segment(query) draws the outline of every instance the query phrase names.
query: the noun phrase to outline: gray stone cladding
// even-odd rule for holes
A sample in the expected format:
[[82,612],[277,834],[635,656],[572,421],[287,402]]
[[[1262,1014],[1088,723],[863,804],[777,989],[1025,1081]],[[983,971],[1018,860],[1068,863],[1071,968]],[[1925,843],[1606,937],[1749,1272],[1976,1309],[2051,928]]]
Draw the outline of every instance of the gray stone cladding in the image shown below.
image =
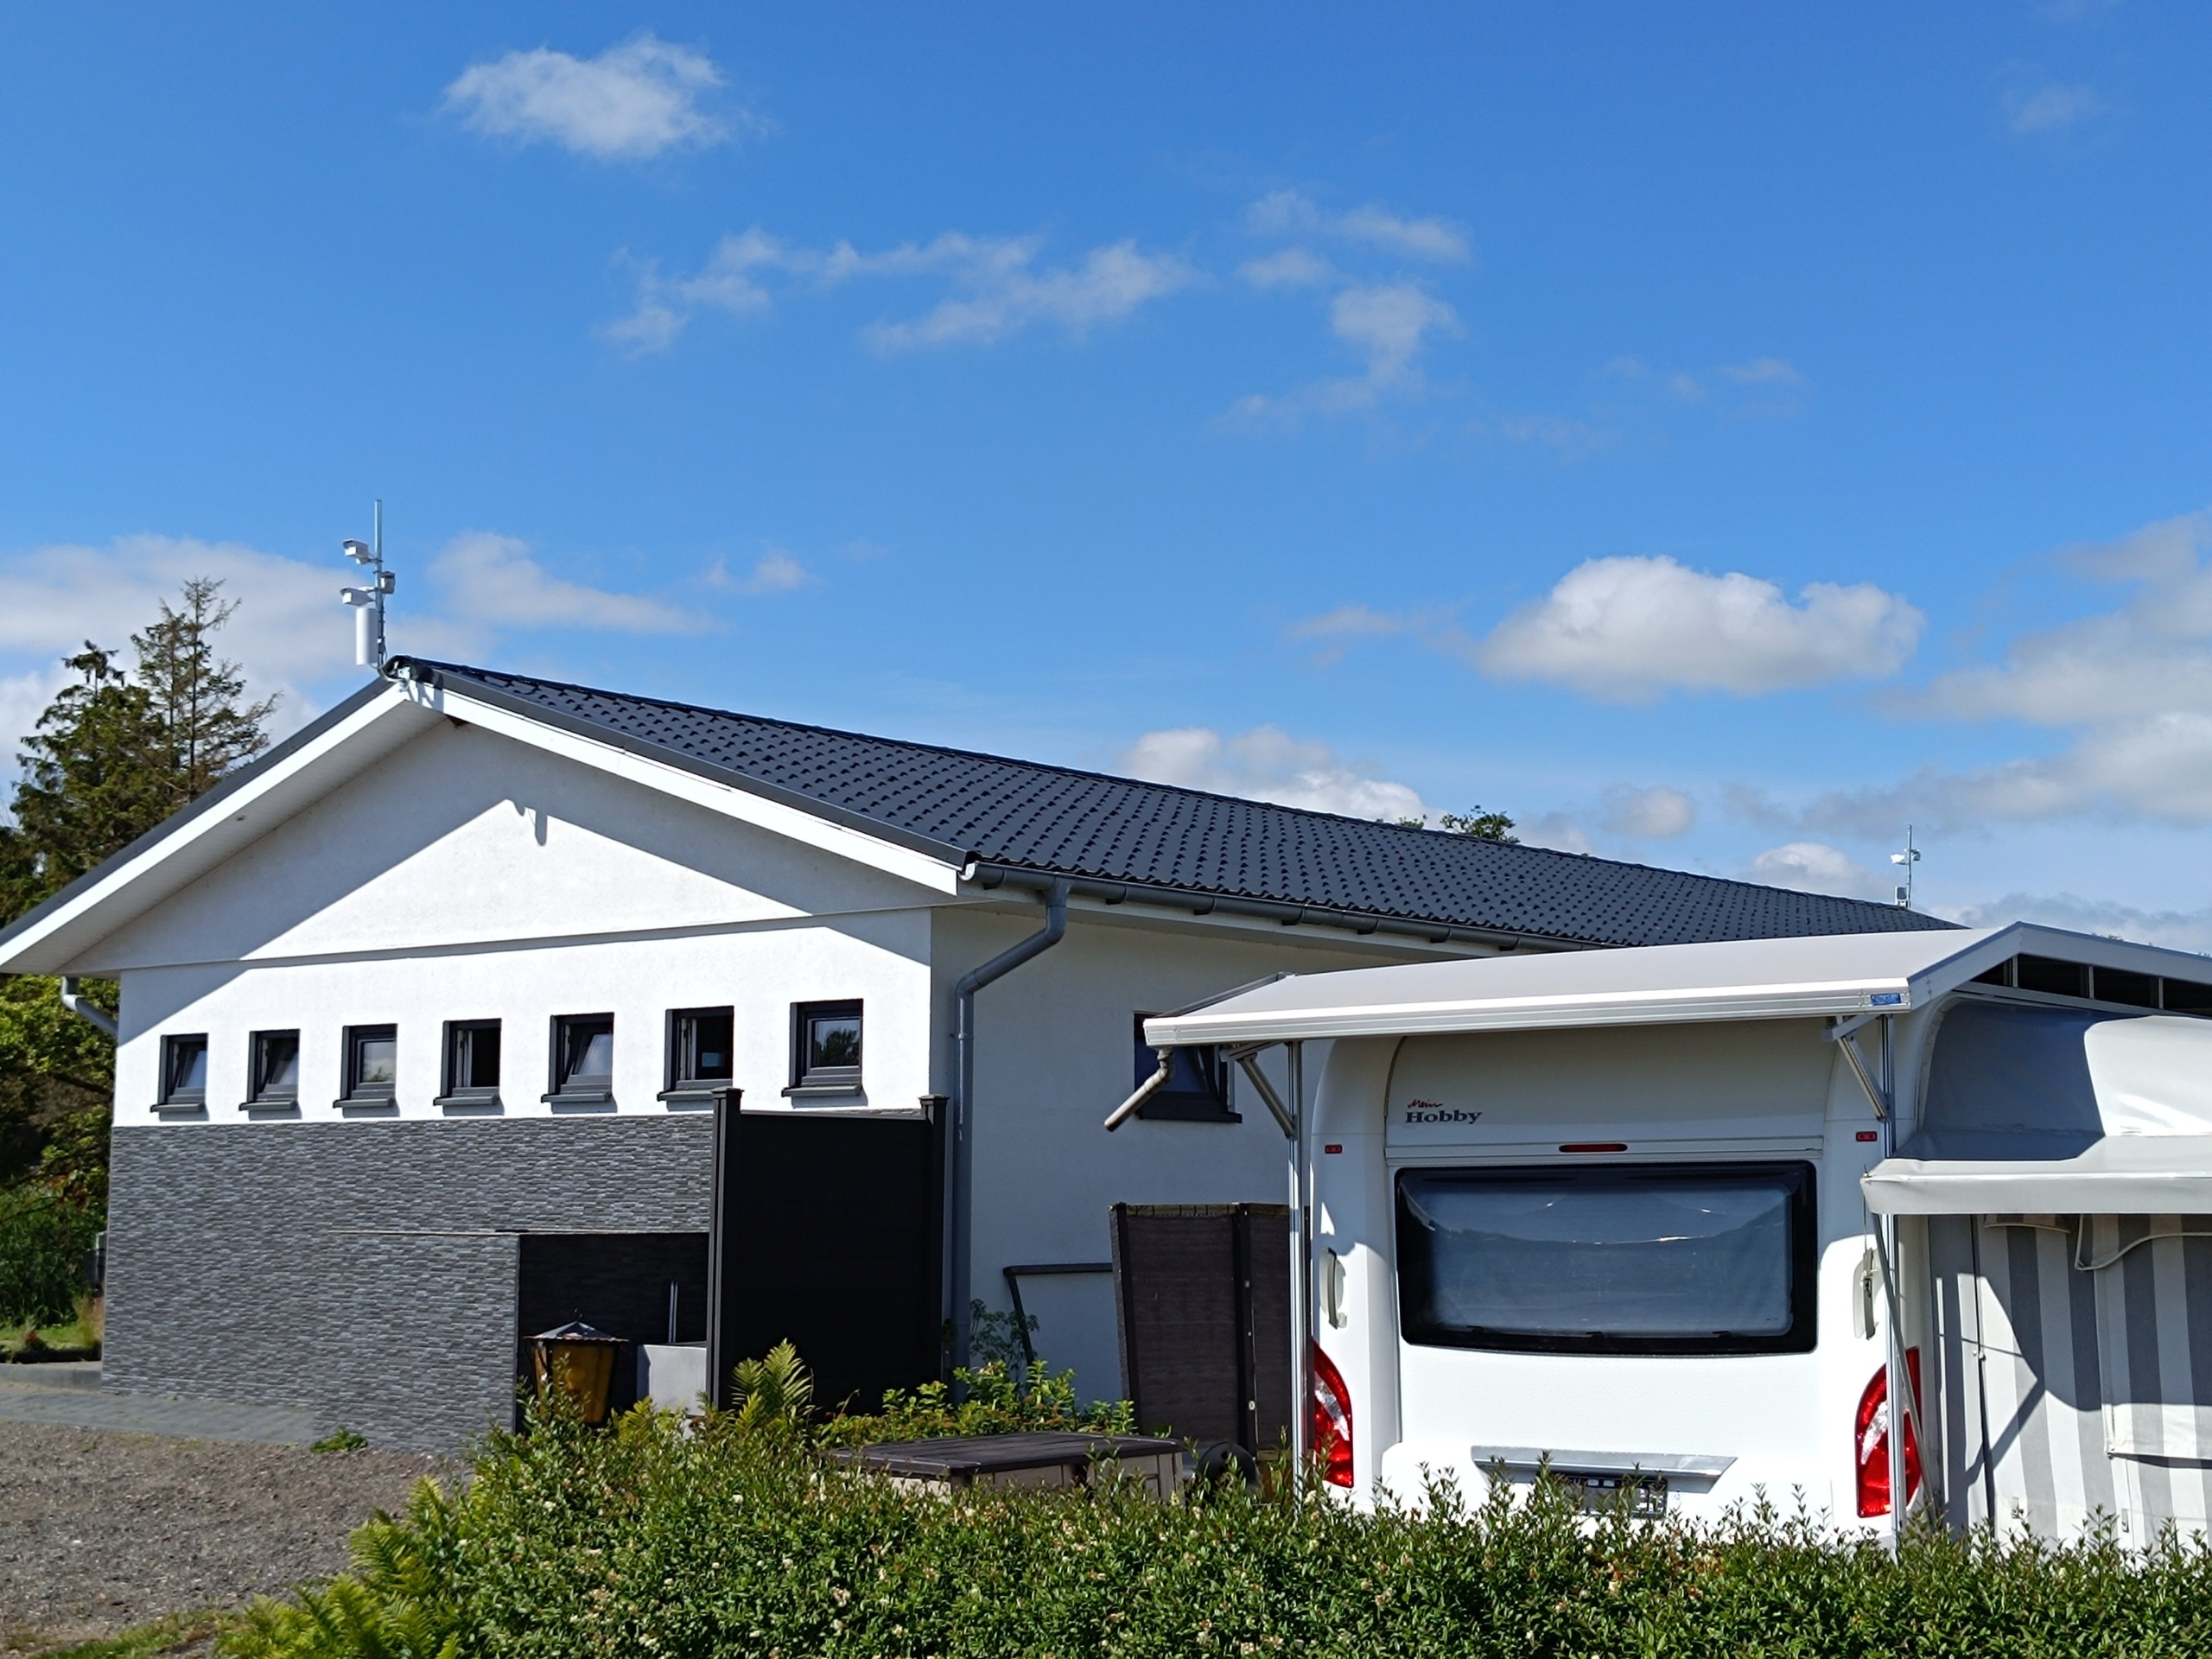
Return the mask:
[[712,1115],[130,1125],[113,1132],[104,1380],[107,1387],[291,1407],[391,1447],[450,1452],[512,1414],[519,1231],[704,1231],[710,1205]]

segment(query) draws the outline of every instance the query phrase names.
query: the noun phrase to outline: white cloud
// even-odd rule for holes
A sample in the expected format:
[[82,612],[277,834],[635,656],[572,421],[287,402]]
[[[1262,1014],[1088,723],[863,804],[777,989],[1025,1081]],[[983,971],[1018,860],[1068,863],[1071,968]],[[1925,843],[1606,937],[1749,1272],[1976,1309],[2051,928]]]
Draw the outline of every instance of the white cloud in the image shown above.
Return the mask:
[[[1989,902],[1966,906],[1947,912],[1947,918],[1976,928],[2000,927],[2019,920],[2076,931],[2116,937],[2145,944],[2202,953],[2212,950],[2212,909],[2191,911],[2147,911],[2113,902],[2083,899],[2070,893],[2046,894],[2015,893]],[[2212,963],[2207,964],[2206,978],[2212,979]]]
[[793,246],[757,227],[722,238],[708,261],[691,276],[664,277],[654,265],[641,269],[635,310],[604,329],[606,336],[636,356],[669,347],[696,315],[710,309],[741,315],[766,310],[776,299],[776,286],[802,285],[816,292],[856,280],[938,276],[955,292],[923,315],[906,321],[873,324],[863,336],[880,352],[957,344],[987,344],[1039,322],[1052,323],[1079,340],[1093,327],[1124,320],[1146,303],[1192,283],[1198,273],[1171,255],[1143,253],[1132,240],[1095,248],[1072,266],[1039,269],[1041,238],[981,237],[948,231],[927,244],[906,244],[870,254],[842,241],[824,251]]
[[1238,267],[1238,275],[1256,288],[1266,288],[1323,285],[1339,280],[1339,274],[1330,263],[1304,248],[1291,247],[1257,259],[1246,262]]
[[[360,579],[333,547],[327,563],[292,558],[231,542],[135,534],[99,547],[59,544],[0,559],[0,653],[23,662],[23,670],[0,677],[0,746],[19,738],[69,676],[56,664],[90,640],[130,658],[129,635],[156,619],[162,601],[175,601],[184,582],[201,575],[223,582],[222,598],[238,607],[217,639],[219,652],[239,662],[253,695],[281,694],[276,728],[281,733],[315,713],[315,695],[349,688],[366,673],[353,664],[353,613],[339,602],[338,589]],[[475,532],[450,542],[421,575],[402,558],[389,623],[390,646],[396,654],[482,659],[500,632],[556,626],[644,632],[695,632],[711,624],[704,615],[652,599],[602,590],[550,575],[520,540]]]
[[1805,382],[1802,374],[1787,360],[1770,356],[1762,356],[1738,365],[1723,365],[1719,372],[1740,384],[1800,386]]
[[1554,451],[1562,464],[1580,460],[1612,445],[1619,434],[1580,420],[1545,415],[1527,415],[1500,418],[1487,429],[1513,442],[1532,445]]
[[1608,791],[1602,827],[1610,834],[1632,839],[1669,839],[1686,833],[1696,821],[1695,806],[1688,796],[1662,785],[1637,789],[1618,787]]
[[1330,306],[1332,331],[1365,359],[1365,370],[1360,375],[1325,378],[1277,397],[1255,394],[1240,399],[1231,412],[1248,422],[1371,408],[1387,391],[1418,391],[1423,381],[1415,359],[1433,335],[1460,333],[1459,318],[1452,308],[1413,283],[1356,285],[1338,292]]
[[2010,129],[2014,134],[2024,136],[2062,130],[2101,111],[2103,105],[2095,92],[2089,86],[2052,84],[2009,93],[2005,101]]
[[[156,620],[162,601],[175,601],[185,581],[203,576],[223,582],[223,598],[238,606],[218,640],[222,654],[241,662],[254,693],[283,692],[283,719],[297,720],[307,710],[301,688],[353,672],[352,615],[338,601],[338,588],[359,575],[333,551],[328,564],[312,564],[237,543],[135,534],[99,547],[58,544],[0,560],[0,651],[35,657],[45,685],[59,689],[53,662],[81,649],[87,639],[129,658],[129,634]],[[12,703],[30,694],[29,677],[11,680],[10,718],[20,717]]]
[[1925,618],[1904,600],[1871,584],[1810,583],[1793,605],[1775,583],[1739,573],[1713,575],[1688,569],[1668,556],[1590,560],[1567,574],[1546,597],[1517,611],[1467,651],[1471,662],[1493,677],[1548,681],[1609,700],[1645,701],[1668,690],[1717,690],[1751,696],[1848,677],[1876,677],[1897,671],[1915,650]]
[[1553,811],[1516,823],[1514,832],[1524,844],[1581,855],[1591,855],[1598,850],[1595,843],[1580,823],[1567,814]]
[[1256,234],[1266,236],[1327,235],[1351,241],[1364,243],[1402,256],[1443,263],[1465,262],[1471,250],[1464,229],[1440,217],[1407,218],[1372,203],[1339,214],[1326,214],[1308,196],[1294,189],[1275,190],[1251,204],[1246,213],[1247,227]]
[[1925,770],[1893,786],[1827,796],[1806,810],[1826,822],[1858,823],[1903,814],[1931,822],[2040,819],[2101,808],[2190,824],[2212,823],[2212,512],[2197,512],[2149,524],[2112,543],[2068,550],[2063,562],[2094,581],[2133,584],[2133,592],[2119,608],[2013,640],[1999,661],[1941,675],[1923,691],[1890,700],[1899,712],[1957,721],[2015,721],[2068,734],[2066,747],[1961,773]]
[[1345,635],[1372,636],[1405,632],[1411,624],[1407,617],[1376,612],[1363,604],[1353,603],[1340,606],[1331,612],[1294,624],[1287,632],[1294,639],[1320,638]]
[[1427,817],[1429,811],[1416,791],[1404,784],[1374,778],[1339,760],[1325,743],[1298,741],[1274,726],[1264,726],[1230,737],[1202,727],[1145,733],[1119,758],[1119,770],[1138,779],[1362,818],[1392,820]]
[[33,732],[40,715],[73,677],[67,671],[58,666],[0,677],[0,781],[2,788],[16,775],[20,751],[15,747]]
[[807,569],[780,546],[771,546],[752,567],[752,575],[737,582],[730,579],[730,571],[721,560],[715,561],[715,569],[708,571],[708,580],[718,588],[734,588],[741,593],[789,593],[793,588],[801,588],[815,578],[807,575]]
[[1833,846],[1813,841],[1799,841],[1767,849],[1753,859],[1745,879],[1768,885],[1814,893],[1874,899],[1893,899],[1895,884],[1885,873],[1868,868]]
[[430,566],[430,574],[456,617],[490,628],[580,627],[635,633],[691,633],[710,626],[700,613],[645,596],[610,592],[549,574],[521,539],[486,531],[466,532],[449,542]]
[[866,334],[871,344],[884,352],[957,343],[990,343],[1039,321],[1052,322],[1079,339],[1095,326],[1122,321],[1147,302],[1173,292],[1191,282],[1193,273],[1173,256],[1143,254],[1131,240],[1093,250],[1075,267],[1032,272],[1028,251],[1016,259],[990,259],[954,267],[954,282],[972,290],[963,297],[945,300],[921,318],[905,323],[874,325]]
[[[603,160],[642,160],[677,147],[712,145],[729,137],[732,122],[700,108],[700,99],[721,84],[722,76],[709,58],[690,48],[662,41],[648,32],[586,60],[545,48],[509,53],[494,60],[472,65],[445,89],[442,105],[473,130],[524,143],[548,142]],[[732,111],[739,124],[758,124],[744,111]]]

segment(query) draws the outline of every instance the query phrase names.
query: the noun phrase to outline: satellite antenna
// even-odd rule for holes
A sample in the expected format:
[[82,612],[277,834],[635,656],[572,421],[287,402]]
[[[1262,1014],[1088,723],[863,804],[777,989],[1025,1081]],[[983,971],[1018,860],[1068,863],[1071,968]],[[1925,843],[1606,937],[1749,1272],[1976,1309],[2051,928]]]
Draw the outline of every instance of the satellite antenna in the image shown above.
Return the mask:
[[1891,861],[1904,868],[1905,879],[1904,884],[1896,888],[1896,901],[1899,907],[1908,909],[1913,908],[1915,868],[1922,855],[1914,845],[1913,827],[1909,824],[1905,849],[1891,855]]
[[372,543],[349,538],[341,543],[345,556],[373,571],[372,582],[365,588],[342,587],[340,591],[342,601],[355,611],[355,660],[358,665],[372,665],[381,674],[386,659],[385,598],[396,589],[396,576],[385,568],[381,530],[381,499],[374,502]]

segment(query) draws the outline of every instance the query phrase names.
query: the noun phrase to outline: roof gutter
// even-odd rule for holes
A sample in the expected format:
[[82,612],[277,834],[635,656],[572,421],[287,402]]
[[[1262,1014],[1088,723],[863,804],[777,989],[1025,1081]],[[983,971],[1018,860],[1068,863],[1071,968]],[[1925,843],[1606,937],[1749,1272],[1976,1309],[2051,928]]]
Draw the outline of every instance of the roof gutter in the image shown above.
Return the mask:
[[1018,867],[976,861],[963,870],[963,879],[988,892],[1006,887],[1044,894],[1059,884],[1074,896],[1096,899],[1112,906],[1128,900],[1188,912],[1195,915],[1224,914],[1271,920],[1284,925],[1324,925],[1365,936],[1379,933],[1421,939],[1431,944],[1473,944],[1503,950],[1560,951],[1594,948],[1592,942],[1506,931],[1421,921],[1342,908],[1202,893],[1159,885],[1058,876]]

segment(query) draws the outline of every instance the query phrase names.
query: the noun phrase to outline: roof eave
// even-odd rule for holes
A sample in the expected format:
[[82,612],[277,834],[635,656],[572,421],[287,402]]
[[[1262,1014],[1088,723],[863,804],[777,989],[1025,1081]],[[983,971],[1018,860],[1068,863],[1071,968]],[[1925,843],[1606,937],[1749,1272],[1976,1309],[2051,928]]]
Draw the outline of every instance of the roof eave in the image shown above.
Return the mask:
[[[253,811],[311,772],[321,772],[369,730],[416,706],[403,689],[382,679],[372,682],[0,931],[0,974],[73,973],[81,955],[212,866],[244,848],[274,827],[264,814]],[[163,869],[189,857],[193,874],[163,886],[157,880]],[[362,768],[357,764],[327,786]]]

